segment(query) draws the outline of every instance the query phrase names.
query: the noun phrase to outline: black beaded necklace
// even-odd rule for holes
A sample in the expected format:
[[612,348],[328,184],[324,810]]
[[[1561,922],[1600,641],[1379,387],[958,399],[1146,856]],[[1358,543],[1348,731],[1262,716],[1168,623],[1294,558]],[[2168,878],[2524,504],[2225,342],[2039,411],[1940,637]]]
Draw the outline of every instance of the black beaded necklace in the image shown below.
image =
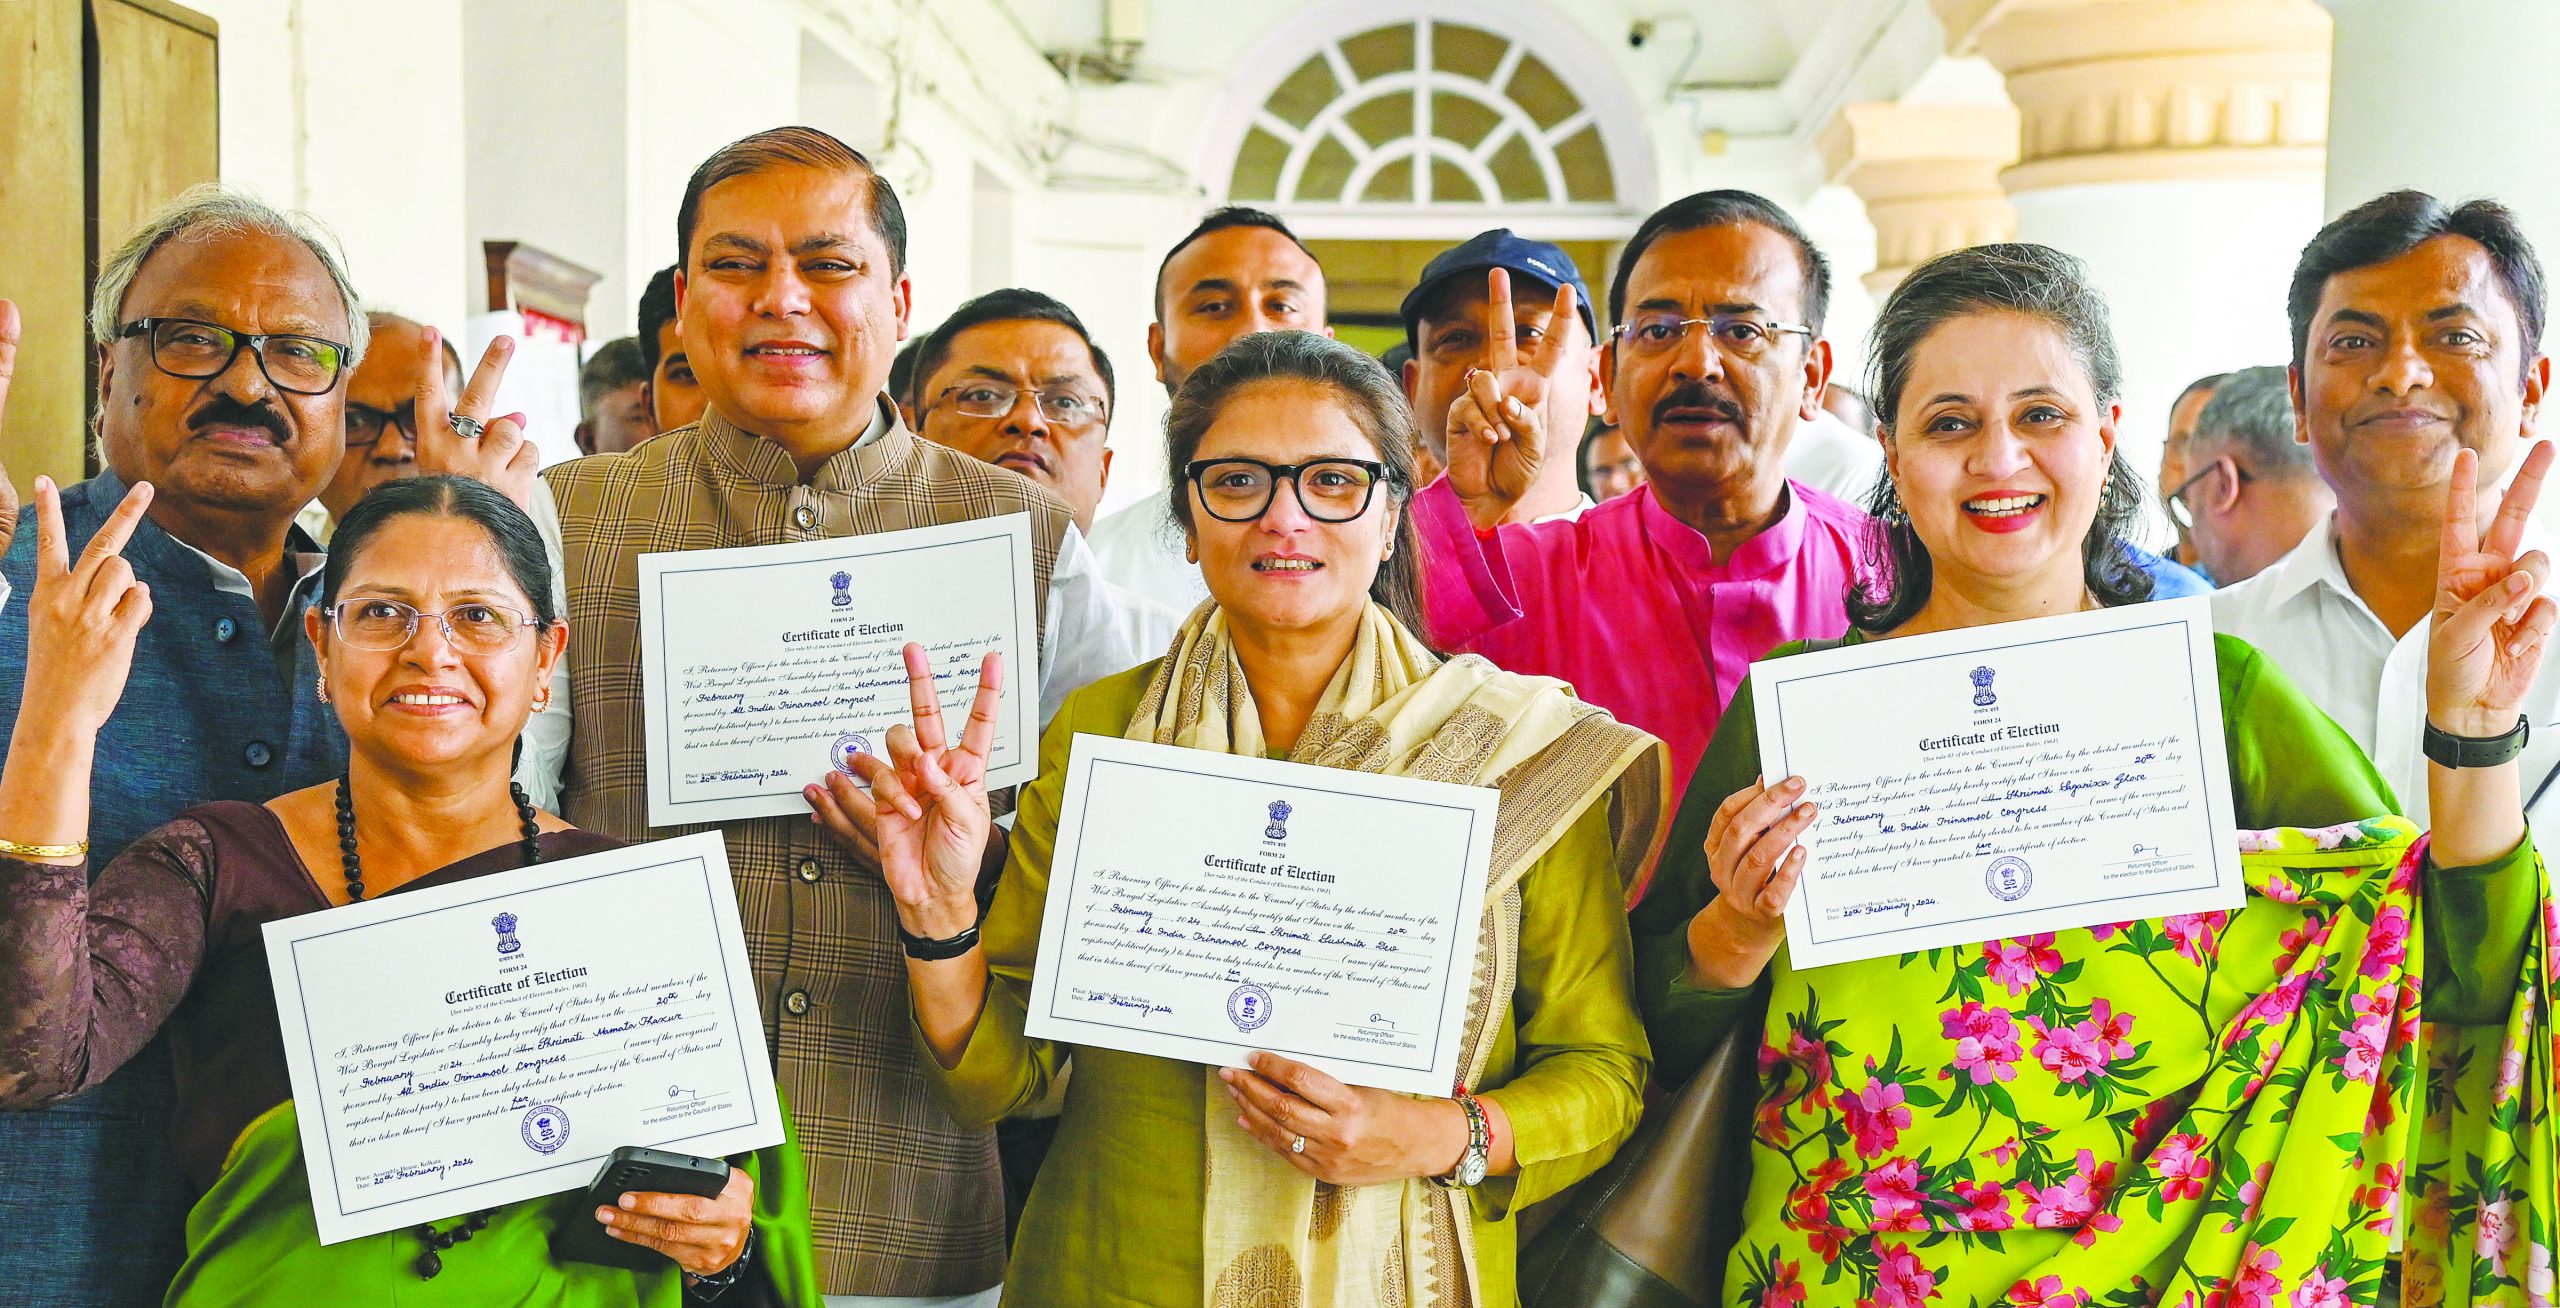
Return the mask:
[[[470,1215],[441,1233],[430,1222],[414,1229],[427,1247],[412,1264],[421,1279],[432,1279],[443,1270],[441,1252],[471,1239],[492,1220],[495,1210],[484,1210]],[[341,775],[335,787],[335,811],[348,903],[362,902],[365,893],[361,861],[356,842],[352,799],[348,777]],[[510,782],[510,792],[521,822],[524,866],[531,866],[540,862],[539,829],[536,812],[522,786]]]

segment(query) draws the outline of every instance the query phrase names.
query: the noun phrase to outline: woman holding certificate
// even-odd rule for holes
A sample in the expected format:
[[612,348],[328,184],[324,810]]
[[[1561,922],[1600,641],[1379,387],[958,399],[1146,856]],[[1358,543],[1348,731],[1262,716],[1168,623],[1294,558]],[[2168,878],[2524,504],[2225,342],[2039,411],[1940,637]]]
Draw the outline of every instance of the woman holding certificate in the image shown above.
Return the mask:
[[[2225,636],[2214,649],[2247,901],[2240,910],[2108,924],[1798,970],[1787,953],[1786,907],[1821,856],[1796,843],[1818,817],[1802,777],[1761,778],[1753,698],[1735,698],[1682,806],[1658,877],[1636,916],[1640,996],[1666,1078],[1685,1077],[1736,1023],[1762,1020],[1761,1085],[1743,1233],[1724,1274],[1726,1302],[2371,1304],[2401,1244],[2411,1292],[2436,1285],[2462,1301],[2529,1276],[2526,1229],[2548,1245],[2553,1217],[2550,1049],[2533,1016],[2550,998],[2542,869],[2524,823],[2512,750],[2499,757],[2556,616],[2537,586],[2550,561],[2515,548],[2551,455],[2537,447],[2483,531],[2469,450],[2454,457],[2429,661],[2428,720],[2465,765],[2430,769],[2435,831],[2420,840],[2363,754],[2258,652]],[[1875,324],[1873,358],[1889,477],[1874,495],[1877,568],[1850,604],[1850,645],[2135,603],[2149,590],[2121,547],[2141,495],[2115,444],[2119,372],[2102,305],[2074,259],[2037,245],[1964,249],[1923,264],[1896,288]],[[2404,1192],[2427,1210],[2405,1223]]]
[[[956,1116],[987,1123],[1040,1102],[1074,1059],[1059,1135],[1028,1201],[1006,1286],[1006,1302],[1043,1305],[1514,1304],[1514,1210],[1594,1170],[1634,1127],[1648,1056],[1628,991],[1622,890],[1650,847],[1665,761],[1660,743],[1573,699],[1559,682],[1504,674],[1479,658],[1439,659],[1417,639],[1413,534],[1407,520],[1413,421],[1397,388],[1372,360],[1324,337],[1288,331],[1242,338],[1185,380],[1167,422],[1174,505],[1211,593],[1165,658],[1089,687],[1066,700],[1044,738],[1041,778],[1025,790],[1004,872],[982,922],[974,889],[989,816],[981,783],[997,669],[989,667],[968,732],[950,748],[917,649],[910,647],[917,725],[892,732],[887,757],[858,763],[872,794],[819,792],[820,817],[841,822],[840,800],[876,808],[885,875],[907,937],[917,1037],[931,1053]],[[1499,787],[1500,806],[1457,1094],[1423,1098],[1352,1086],[1302,1063],[1258,1052],[1247,1071],[1025,1037],[1026,998],[1043,917],[1072,738],[1078,732],[1340,769]]]
[[[38,481],[39,568],[30,606],[29,684],[0,790],[0,992],[0,1106],[23,1109],[67,1098],[101,1081],[164,1032],[176,1066],[175,1152],[202,1195],[188,1219],[188,1256],[168,1296],[172,1304],[424,1303],[554,1305],[709,1302],[745,1274],[765,1279],[786,1302],[816,1302],[798,1160],[790,1145],[759,1152],[716,1198],[641,1193],[591,1217],[577,1191],[325,1246],[319,1243],[261,929],[266,922],[611,847],[535,808],[509,780],[517,741],[566,642],[541,541],[528,517],[496,490],[467,478],[424,477],[381,486],[344,516],[306,629],[350,750],[343,778],[262,804],[204,803],[137,841],[90,881],[85,845],[94,734],[118,699],[151,598],[119,556],[151,498],[140,484],[76,560],[67,555],[57,492]],[[554,1259],[549,1240],[562,1223],[591,1221],[673,1260],[650,1273]]]

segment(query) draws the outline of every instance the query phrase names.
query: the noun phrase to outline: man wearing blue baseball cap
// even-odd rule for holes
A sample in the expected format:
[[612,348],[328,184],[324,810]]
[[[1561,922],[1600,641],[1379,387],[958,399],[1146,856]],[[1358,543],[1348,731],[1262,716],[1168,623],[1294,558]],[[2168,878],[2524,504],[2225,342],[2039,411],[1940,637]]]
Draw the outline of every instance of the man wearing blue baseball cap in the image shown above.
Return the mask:
[[[1483,232],[1433,258],[1399,308],[1413,357],[1402,366],[1402,380],[1421,439],[1436,465],[1447,464],[1446,423],[1451,405],[1466,391],[1469,373],[1492,365],[1488,307],[1497,302],[1509,304],[1517,356],[1551,375],[1539,401],[1546,431],[1579,431],[1606,406],[1590,295],[1575,262],[1560,247],[1500,228]],[[1527,522],[1573,517],[1593,503],[1579,488],[1573,459],[1550,457],[1502,521]],[[1556,303],[1565,288],[1570,288],[1574,310],[1557,321]]]

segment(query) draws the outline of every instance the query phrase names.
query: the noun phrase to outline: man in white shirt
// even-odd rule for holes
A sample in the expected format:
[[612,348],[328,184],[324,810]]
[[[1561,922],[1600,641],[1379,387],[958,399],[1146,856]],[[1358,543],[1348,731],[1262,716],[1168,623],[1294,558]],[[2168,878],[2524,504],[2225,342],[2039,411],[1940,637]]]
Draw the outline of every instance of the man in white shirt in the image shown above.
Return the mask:
[[[2551,369],[2539,345],[2546,314],[2542,269],[2512,213],[2491,201],[2473,201],[2454,208],[2420,192],[2384,195],[2335,219],[2304,249],[2289,292],[2296,432],[2336,496],[2336,508],[2290,553],[2248,581],[2214,594],[2216,626],[2265,650],[2370,755],[2412,819],[2427,821],[2427,764],[2422,752],[2428,619],[2432,611],[2441,525],[2455,453],[2475,450],[2481,487],[2508,488],[2529,507],[2551,456],[2528,457]],[[2544,671],[2524,704],[2531,732],[2522,762],[2528,813],[2560,813],[2560,676],[2553,676],[2548,646]],[[2551,556],[2553,539],[2540,521],[2525,522],[2522,547]],[[2499,498],[2483,493],[2484,524]]]
[[[1148,350],[1159,380],[1171,395],[1189,374],[1235,340],[1261,331],[1304,330],[1328,334],[1325,281],[1316,259],[1278,217],[1259,210],[1231,206],[1211,212],[1169,252],[1160,267],[1155,292],[1157,320],[1149,329]],[[1153,493],[1093,525],[1092,546],[1107,580],[1176,613],[1187,614],[1209,595],[1196,563],[1186,558],[1183,533],[1173,518],[1170,494]]]

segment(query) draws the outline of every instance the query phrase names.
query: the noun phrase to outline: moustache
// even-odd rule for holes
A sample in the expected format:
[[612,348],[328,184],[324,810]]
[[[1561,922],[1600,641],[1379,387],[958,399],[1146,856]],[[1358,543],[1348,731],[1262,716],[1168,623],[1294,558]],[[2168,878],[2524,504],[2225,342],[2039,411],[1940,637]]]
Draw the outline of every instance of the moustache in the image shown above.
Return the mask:
[[208,399],[188,420],[190,429],[199,431],[211,427],[261,428],[267,431],[278,446],[288,443],[290,427],[285,415],[271,403],[245,404],[229,396],[218,395]]
[[1743,410],[1737,402],[1698,381],[1678,386],[1653,407],[1652,414],[1657,422],[1666,414],[1677,409],[1702,409],[1711,412],[1719,419],[1739,427],[1744,424]]

